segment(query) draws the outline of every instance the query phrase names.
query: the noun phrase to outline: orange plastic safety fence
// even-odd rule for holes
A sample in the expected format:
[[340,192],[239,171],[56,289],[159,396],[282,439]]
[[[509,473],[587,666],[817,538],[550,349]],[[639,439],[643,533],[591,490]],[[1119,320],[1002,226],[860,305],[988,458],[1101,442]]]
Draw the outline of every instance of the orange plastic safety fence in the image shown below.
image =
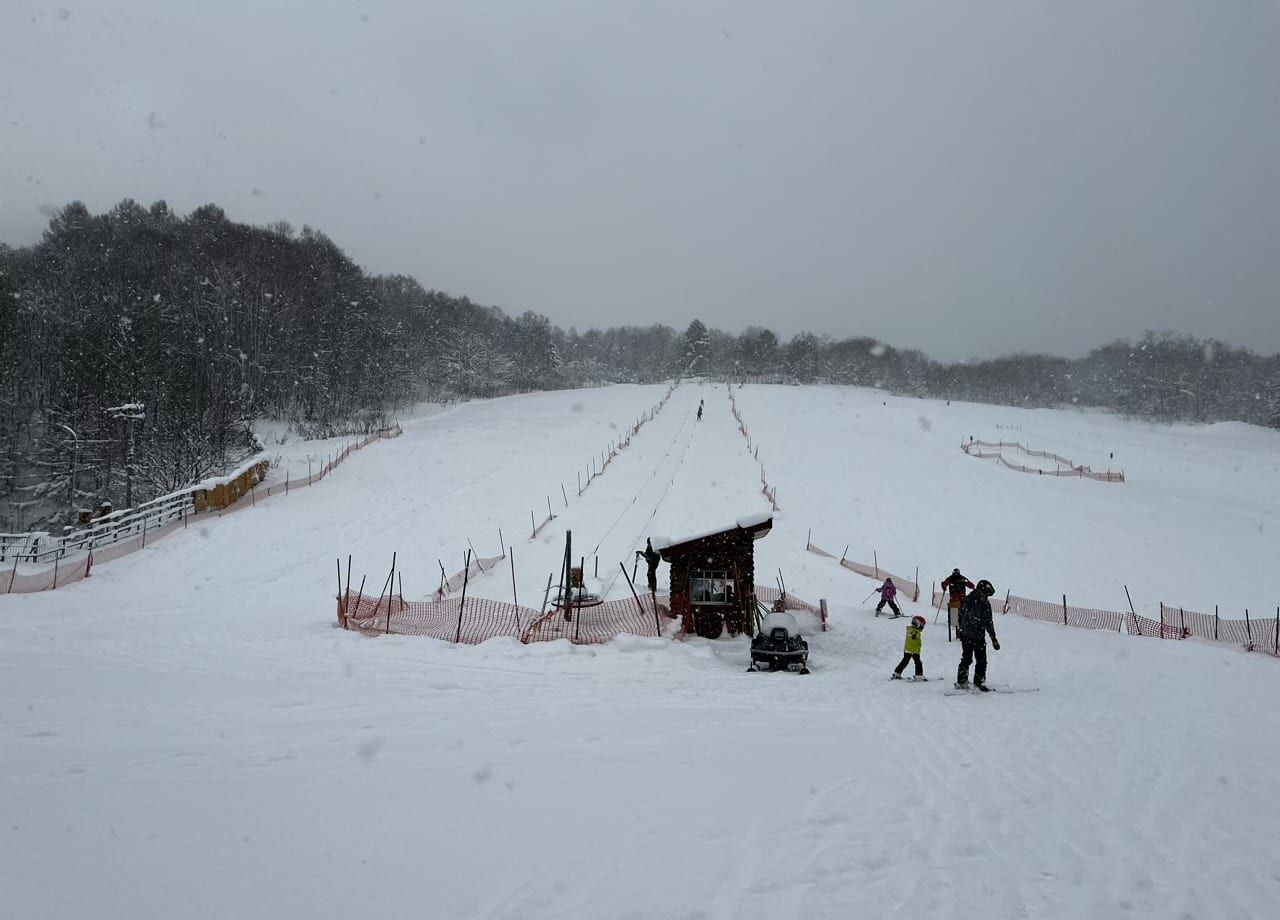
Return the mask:
[[[1006,613],[1013,613],[1031,619],[1084,628],[1114,631],[1119,633],[1124,622],[1124,618],[1121,612],[1071,606],[1060,603],[1052,603],[1010,595],[1004,605],[996,604]],[[941,593],[937,593],[934,598],[941,598]]]
[[[372,635],[385,634],[426,636],[451,642],[477,644],[496,637],[511,637],[525,643],[565,639],[575,644],[603,644],[621,635],[660,636],[667,627],[661,604],[656,611],[651,594],[571,609],[568,617],[558,608],[543,614],[523,606],[477,597],[458,597],[429,601],[403,601],[398,597],[374,597],[358,594],[336,596],[338,625]],[[787,610],[805,610],[820,616],[821,609],[788,593],[785,604]],[[783,594],[776,589],[756,585],[756,597],[770,606]]]
[[[817,615],[821,614],[820,608],[787,592],[785,596],[785,609],[790,610],[804,610]],[[755,585],[755,592],[758,600],[771,607],[778,599],[783,597],[783,593],[780,589],[759,585]]]
[[[910,598],[913,602],[919,600],[920,588],[914,580],[893,574],[878,566],[859,563],[848,559],[842,558],[837,561],[842,566],[867,577],[882,581],[886,578],[892,578],[899,592],[905,597]],[[834,554],[828,552],[811,543],[806,546],[809,551],[825,557],[835,559]]]
[[536,611],[513,604],[477,597],[457,597],[436,601],[403,601],[398,598],[372,597],[356,594],[349,598],[337,597],[339,623],[347,628],[369,633],[426,636],[447,641],[477,644],[492,638],[504,636],[520,639],[524,628],[538,616]]
[[439,601],[450,595],[457,593],[470,581],[494,569],[506,556],[480,558],[472,557],[467,568],[450,577],[433,595],[433,600]]
[[1273,618],[1223,619],[1217,615],[1170,607],[1162,604],[1161,613],[1164,635],[1173,638],[1199,638],[1226,644],[1238,645],[1250,650],[1267,652],[1273,655],[1280,655],[1280,612]]
[[596,605],[574,608],[567,611],[556,609],[534,620],[520,639],[525,643],[565,639],[575,644],[603,644],[622,634],[645,636],[660,636],[661,615],[655,611],[652,595],[640,595],[639,600],[632,598],[607,601]]
[[[1005,467],[1022,472],[1048,476],[1059,476],[1085,478],[1106,482],[1125,482],[1124,472],[1097,472],[1084,465],[1078,465],[1069,459],[1051,452],[1032,450],[1017,442],[989,442],[978,440],[971,440],[961,445],[963,451],[971,456],[983,459],[993,459]],[[994,447],[998,449],[1013,448],[1028,456],[1046,458],[1068,469],[1045,470],[1038,467],[1030,467],[1009,462],[999,451],[992,453],[979,450],[979,446]]]
[[[1121,632],[1126,630],[1129,635],[1171,639],[1196,637],[1267,653],[1280,658],[1280,611],[1272,618],[1235,620],[1224,620],[1217,616],[1161,605],[1161,619],[1157,620],[1134,613],[1072,606],[1064,603],[1041,601],[1009,594],[1000,606],[1003,613],[1011,613],[1031,619],[1074,627]],[[840,565],[870,577],[884,576],[883,570],[841,559]],[[946,593],[934,591],[931,596],[932,607],[938,608],[946,602]],[[833,559],[837,557],[810,543],[809,551]],[[895,582],[901,590],[912,582],[894,577]]]

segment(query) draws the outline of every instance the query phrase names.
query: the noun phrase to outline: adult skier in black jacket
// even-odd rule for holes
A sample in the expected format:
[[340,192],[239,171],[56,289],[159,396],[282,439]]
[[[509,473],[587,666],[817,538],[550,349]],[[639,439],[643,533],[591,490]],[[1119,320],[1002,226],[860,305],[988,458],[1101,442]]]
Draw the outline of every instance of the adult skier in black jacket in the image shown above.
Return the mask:
[[965,598],[960,607],[957,632],[962,644],[962,658],[958,670],[956,687],[960,689],[969,687],[968,675],[971,662],[975,664],[973,685],[984,692],[988,689],[985,685],[986,667],[986,635],[990,635],[994,649],[999,650],[1000,646],[994,628],[992,611],[989,599],[995,592],[993,585],[986,578],[977,582],[974,590]]
[[650,594],[656,594],[657,584],[657,571],[661,558],[660,553],[652,547],[651,539],[647,539],[645,551],[636,551],[636,556],[645,558],[647,566],[647,581]]

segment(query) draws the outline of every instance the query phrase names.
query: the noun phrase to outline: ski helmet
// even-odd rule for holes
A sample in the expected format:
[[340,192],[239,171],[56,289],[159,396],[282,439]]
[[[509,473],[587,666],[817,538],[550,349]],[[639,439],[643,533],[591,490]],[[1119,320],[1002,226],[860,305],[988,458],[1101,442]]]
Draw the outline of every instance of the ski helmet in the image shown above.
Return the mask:
[[926,625],[925,617],[918,615],[912,617],[911,622],[912,626],[918,629],[923,629]]
[[953,570],[952,574],[955,575],[960,575],[960,570],[957,568],[953,568]]
[[976,590],[989,597],[994,595],[995,591],[994,587],[991,582],[985,579],[980,579],[976,586]]

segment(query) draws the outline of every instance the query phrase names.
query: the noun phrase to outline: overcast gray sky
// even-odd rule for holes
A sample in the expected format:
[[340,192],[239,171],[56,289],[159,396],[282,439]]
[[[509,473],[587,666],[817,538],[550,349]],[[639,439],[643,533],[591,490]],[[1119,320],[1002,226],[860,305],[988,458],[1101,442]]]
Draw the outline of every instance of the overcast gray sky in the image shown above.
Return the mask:
[[1219,339],[1269,354],[1280,352],[1280,4],[1273,0],[963,0],[714,0],[454,0],[93,0],[2,0],[0,25],[0,240],[16,246],[37,241],[51,211],[77,198],[99,213],[127,196],[145,205],[162,198],[179,214],[213,201],[239,222],[311,224],[371,272],[412,274],[425,285],[518,313],[534,309],[565,329],[663,322],[682,330],[693,317],[730,332],[761,324],[780,334],[869,335],[946,361],[1031,350],[1071,356],[1150,328]]

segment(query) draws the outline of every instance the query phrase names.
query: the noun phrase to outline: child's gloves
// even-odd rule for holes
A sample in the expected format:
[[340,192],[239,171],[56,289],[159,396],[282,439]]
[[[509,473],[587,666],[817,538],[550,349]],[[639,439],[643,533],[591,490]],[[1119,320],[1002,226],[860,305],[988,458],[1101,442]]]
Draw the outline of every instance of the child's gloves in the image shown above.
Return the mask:
[[992,638],[992,645],[994,650],[1000,650],[1000,644],[998,639]]

